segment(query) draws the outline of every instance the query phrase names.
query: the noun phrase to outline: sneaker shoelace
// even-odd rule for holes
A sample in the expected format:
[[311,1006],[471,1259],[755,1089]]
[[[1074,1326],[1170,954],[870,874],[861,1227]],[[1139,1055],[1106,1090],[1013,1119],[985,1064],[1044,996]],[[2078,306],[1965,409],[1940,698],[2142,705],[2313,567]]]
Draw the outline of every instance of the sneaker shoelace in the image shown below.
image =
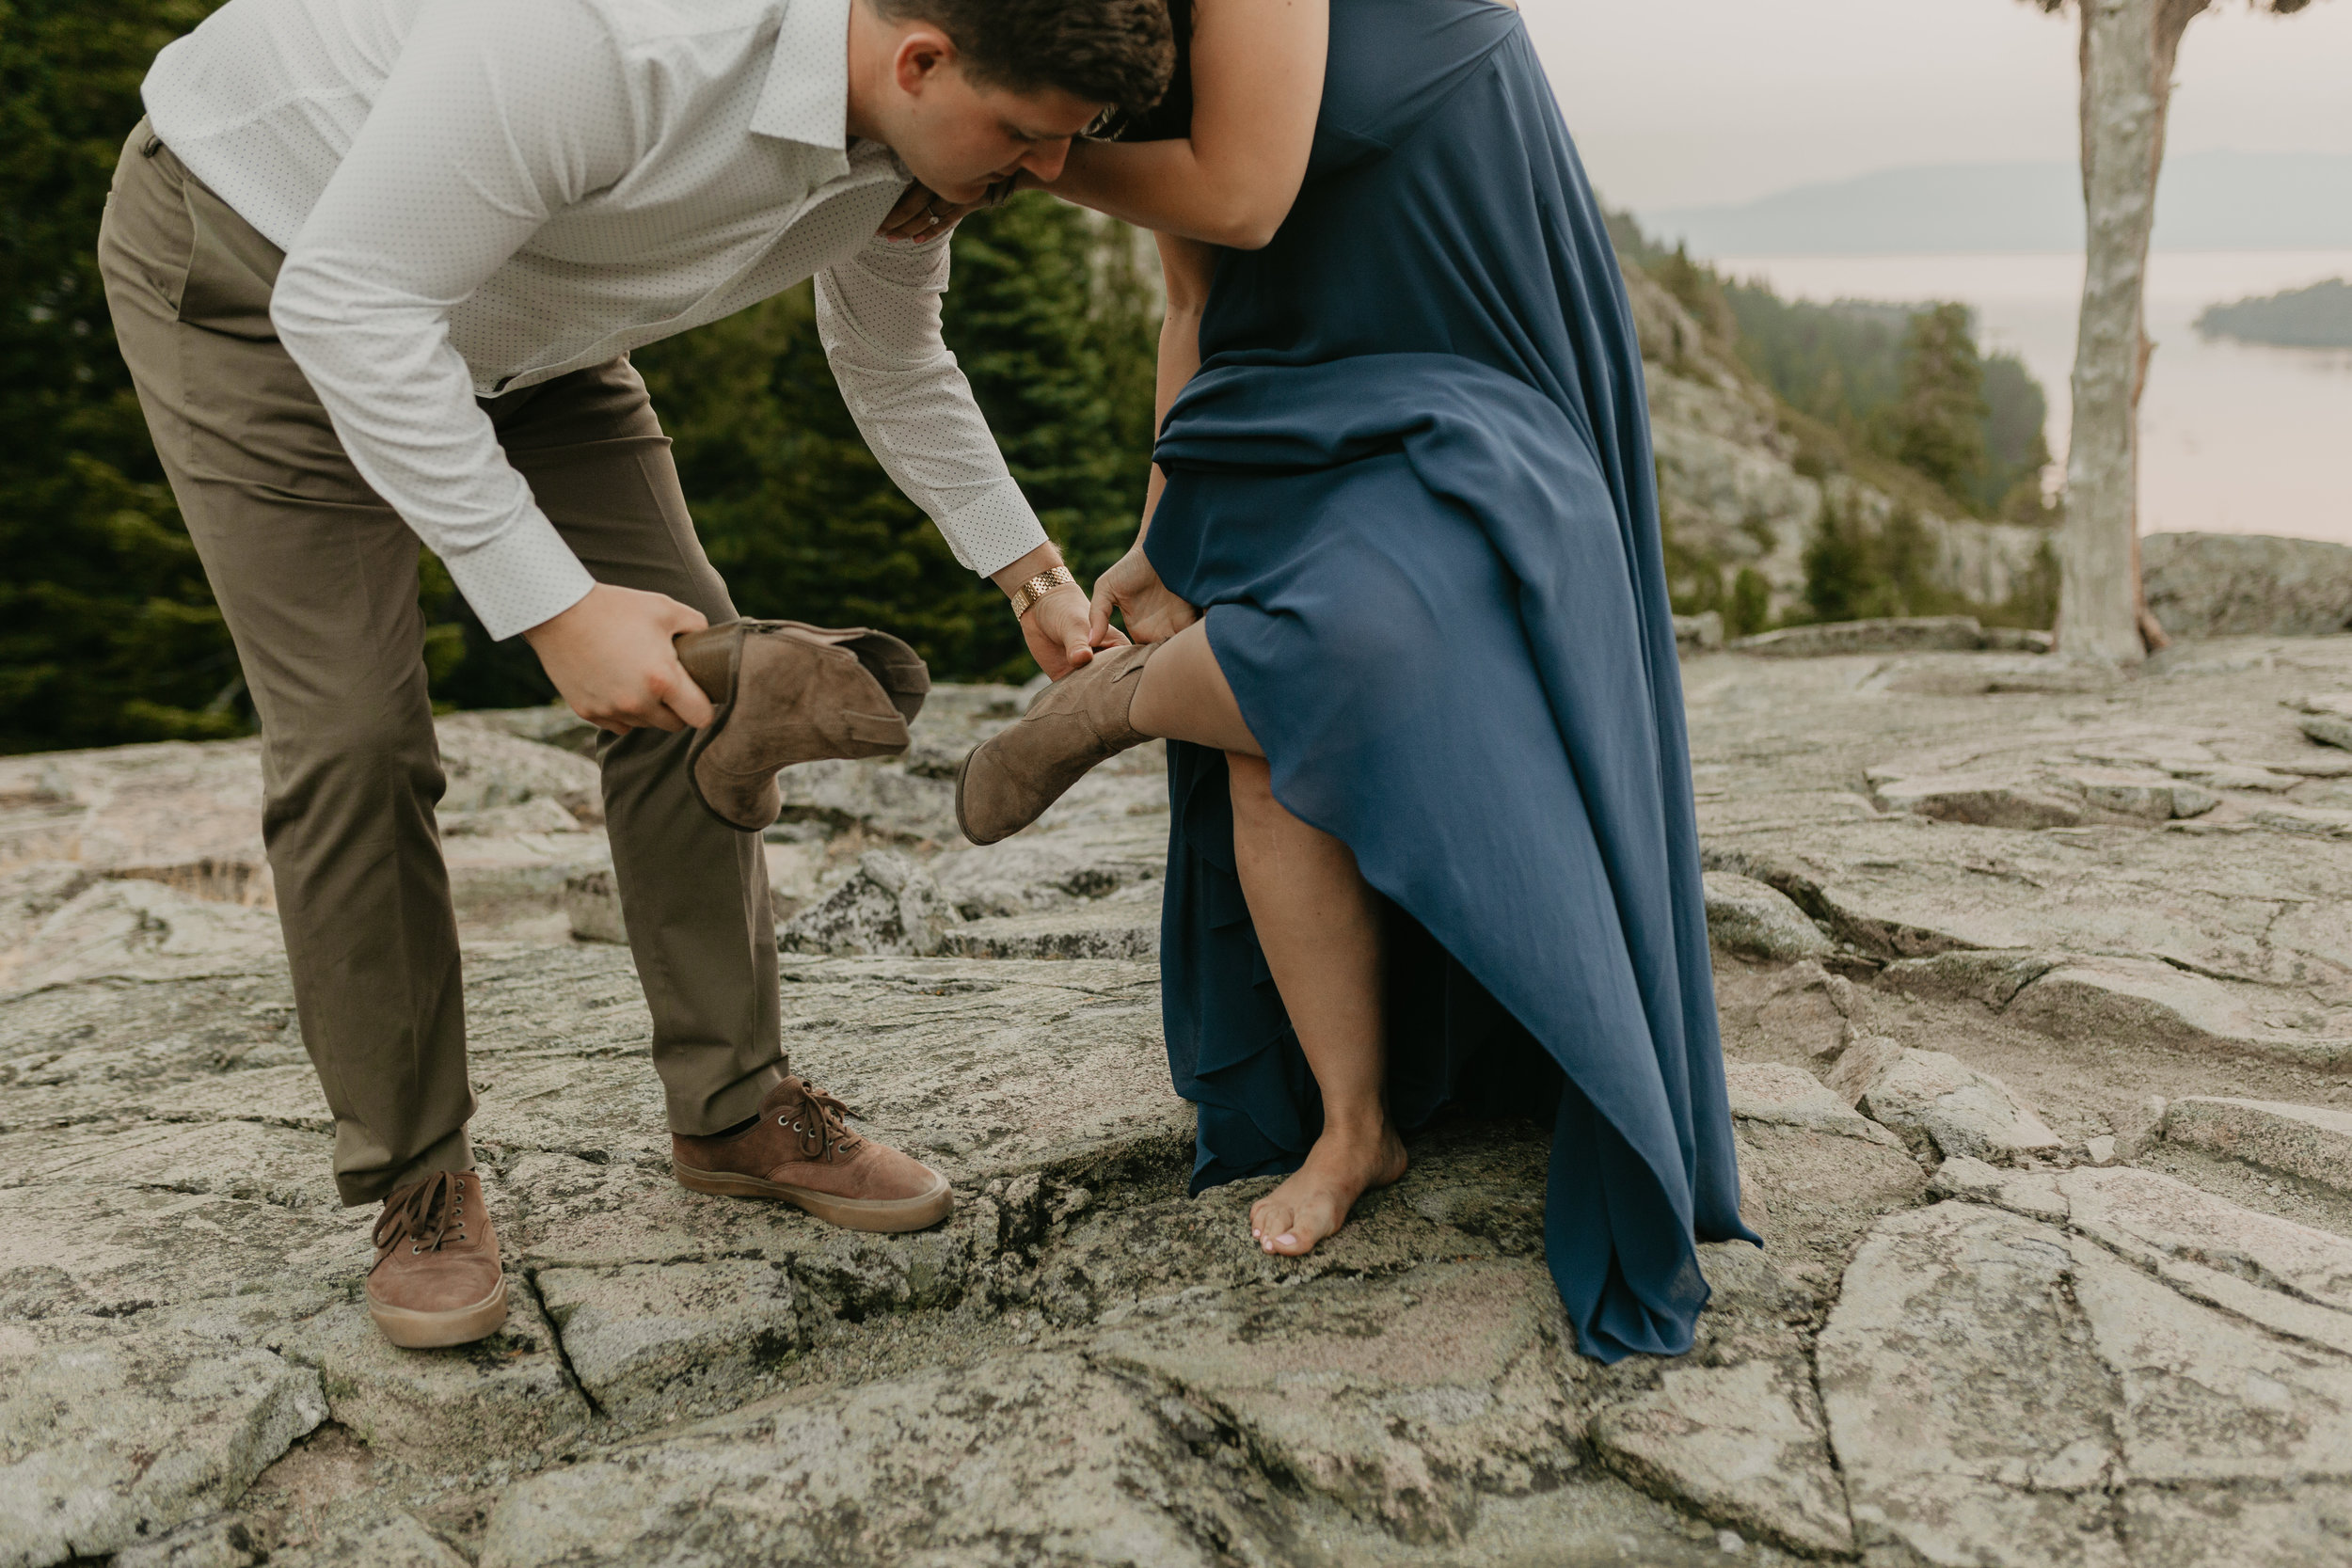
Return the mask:
[[445,1242],[463,1243],[467,1239],[463,1211],[464,1183],[458,1173],[439,1171],[389,1201],[373,1230],[373,1241],[378,1251],[408,1240],[412,1255],[440,1248]]
[[831,1160],[836,1150],[854,1150],[863,1140],[848,1129],[844,1119],[850,1112],[844,1102],[817,1087],[804,1084],[801,1085],[799,1105],[788,1114],[778,1114],[778,1122],[798,1136],[800,1150],[805,1158]]

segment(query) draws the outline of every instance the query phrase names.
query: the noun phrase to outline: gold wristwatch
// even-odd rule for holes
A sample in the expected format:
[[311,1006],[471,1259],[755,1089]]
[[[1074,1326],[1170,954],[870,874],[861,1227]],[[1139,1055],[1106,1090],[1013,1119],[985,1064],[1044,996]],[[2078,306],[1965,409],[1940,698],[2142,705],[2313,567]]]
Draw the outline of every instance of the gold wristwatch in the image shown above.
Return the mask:
[[1078,584],[1073,573],[1065,566],[1057,565],[1035,576],[1022,583],[1011,595],[1010,603],[1017,619],[1023,617],[1037,600],[1060,588],[1076,588]]

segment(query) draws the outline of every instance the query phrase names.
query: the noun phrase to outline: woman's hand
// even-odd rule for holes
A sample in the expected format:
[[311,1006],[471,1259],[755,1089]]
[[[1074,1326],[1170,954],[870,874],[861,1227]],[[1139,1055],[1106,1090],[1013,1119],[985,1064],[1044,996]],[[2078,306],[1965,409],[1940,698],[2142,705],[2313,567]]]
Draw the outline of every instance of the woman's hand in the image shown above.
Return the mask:
[[1200,618],[1200,610],[1169,591],[1159,578],[1139,543],[1098,578],[1094,588],[1089,626],[1090,640],[1096,646],[1104,645],[1104,638],[1118,636],[1108,624],[1114,608],[1124,615],[1128,634],[1138,643],[1150,643],[1167,640]]
[[[1032,601],[1019,619],[1027,649],[1048,678],[1057,682],[1090,661],[1096,650],[1126,644],[1127,637],[1114,630],[1105,636],[1096,633],[1089,625],[1089,601],[1082,590],[1073,581],[1057,586]],[[1058,548],[1049,540],[993,574],[991,578],[1009,599],[1015,599],[1025,585],[1042,574],[1066,567]]]
[[1129,640],[1114,628],[1104,637],[1089,626],[1087,603],[1074,589],[1060,589],[1040,597],[1021,621],[1025,641],[1033,657],[1050,680],[1057,681],[1091,660],[1094,651],[1125,644]]

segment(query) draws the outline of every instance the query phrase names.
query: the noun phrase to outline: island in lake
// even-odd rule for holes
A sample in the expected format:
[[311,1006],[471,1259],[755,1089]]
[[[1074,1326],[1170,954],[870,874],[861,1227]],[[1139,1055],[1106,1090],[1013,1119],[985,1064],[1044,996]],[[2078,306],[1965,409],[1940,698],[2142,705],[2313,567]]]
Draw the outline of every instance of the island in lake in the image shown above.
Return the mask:
[[2196,325],[2204,335],[2228,337],[2249,342],[2295,347],[2352,348],[2352,283],[2339,277],[2279,293],[2208,307],[2197,319]]

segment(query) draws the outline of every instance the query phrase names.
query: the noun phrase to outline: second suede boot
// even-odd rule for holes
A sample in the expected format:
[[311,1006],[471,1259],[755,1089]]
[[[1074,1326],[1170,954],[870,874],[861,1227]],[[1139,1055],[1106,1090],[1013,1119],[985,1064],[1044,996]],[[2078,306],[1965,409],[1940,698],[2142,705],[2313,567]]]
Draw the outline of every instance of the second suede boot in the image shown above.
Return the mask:
[[899,754],[910,745],[909,724],[919,712],[930,685],[924,661],[906,642],[864,627],[826,628],[791,621],[737,620],[675,638],[678,659],[714,705],[714,718],[689,748],[689,770],[695,796],[715,817],[739,832],[758,832],[776,821],[783,806],[776,773],[793,764],[827,758],[851,759]]

